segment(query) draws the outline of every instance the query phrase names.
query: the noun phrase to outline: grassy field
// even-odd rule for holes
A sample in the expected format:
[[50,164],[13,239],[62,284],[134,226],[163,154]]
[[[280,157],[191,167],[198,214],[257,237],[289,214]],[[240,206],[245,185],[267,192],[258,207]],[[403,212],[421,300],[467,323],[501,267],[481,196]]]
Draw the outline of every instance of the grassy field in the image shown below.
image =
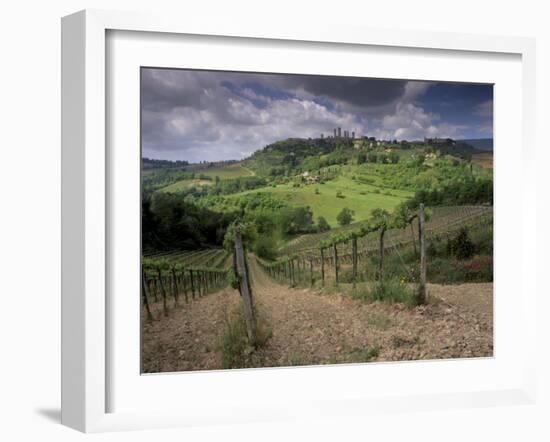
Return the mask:
[[[324,217],[331,226],[337,226],[336,216],[345,207],[355,211],[354,222],[369,218],[373,209],[380,208],[390,211],[407,198],[412,196],[412,192],[401,190],[385,190],[372,185],[358,183],[350,178],[342,176],[322,184],[302,185],[296,188],[290,183],[264,189],[257,189],[232,195],[228,198],[237,198],[248,193],[268,192],[293,206],[309,206],[313,212],[315,221],[320,215]],[[337,192],[341,192],[342,197],[337,197]]]
[[245,167],[240,163],[234,163],[219,167],[208,167],[193,169],[193,172],[205,175],[214,178],[217,176],[222,180],[227,179],[231,179],[240,177],[253,176],[256,174],[249,169]]
[[165,192],[176,192],[193,187],[202,186],[209,186],[213,184],[213,181],[209,180],[197,179],[191,179],[189,180],[182,180],[162,188],[160,191]]

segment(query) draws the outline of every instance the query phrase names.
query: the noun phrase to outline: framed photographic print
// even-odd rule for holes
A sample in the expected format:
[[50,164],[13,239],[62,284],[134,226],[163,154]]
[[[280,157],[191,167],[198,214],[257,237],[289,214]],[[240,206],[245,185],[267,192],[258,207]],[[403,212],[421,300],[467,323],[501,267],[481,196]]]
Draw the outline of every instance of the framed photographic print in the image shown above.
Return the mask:
[[535,293],[529,267],[520,265],[535,243],[530,226],[535,216],[526,190],[533,182],[527,171],[532,158],[533,42],[527,39],[338,28],[320,33],[317,28],[285,29],[215,27],[207,21],[179,24],[168,18],[88,10],[63,19],[63,423],[86,432],[337,415],[363,415],[371,412],[492,405],[531,402],[534,386],[533,348]]

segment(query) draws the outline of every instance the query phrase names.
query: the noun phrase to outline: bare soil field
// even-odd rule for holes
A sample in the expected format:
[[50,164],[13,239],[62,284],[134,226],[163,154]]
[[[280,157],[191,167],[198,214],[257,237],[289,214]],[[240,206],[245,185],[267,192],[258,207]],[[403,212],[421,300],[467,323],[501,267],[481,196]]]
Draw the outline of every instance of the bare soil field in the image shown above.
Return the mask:
[[[291,288],[276,283],[260,270],[254,260],[250,260],[254,300],[262,320],[271,330],[272,335],[263,347],[256,351],[253,359],[254,365],[264,367],[407,360],[484,357],[493,355],[493,283],[484,283],[453,285],[428,285],[429,304],[411,309],[399,304],[367,303],[353,299],[344,293],[346,288],[325,290],[304,288]],[[153,305],[154,321],[147,321],[143,315],[142,355],[142,371],[146,373],[222,369],[222,357],[220,344],[229,312],[242,307],[238,291],[227,289],[170,309],[169,316],[164,316],[160,305]]]
[[484,153],[474,154],[472,157],[472,163],[476,164],[484,168],[487,168],[492,169],[493,167],[493,153],[491,152],[486,152]]

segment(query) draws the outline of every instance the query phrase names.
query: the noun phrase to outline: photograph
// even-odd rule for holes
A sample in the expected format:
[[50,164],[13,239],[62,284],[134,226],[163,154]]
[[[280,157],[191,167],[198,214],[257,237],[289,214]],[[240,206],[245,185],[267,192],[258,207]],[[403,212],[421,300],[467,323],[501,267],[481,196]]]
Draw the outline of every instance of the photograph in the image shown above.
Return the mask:
[[141,234],[141,293],[135,293],[141,316],[141,374],[215,370],[309,366],[493,357],[493,84],[285,73],[223,71],[141,66],[140,70]]

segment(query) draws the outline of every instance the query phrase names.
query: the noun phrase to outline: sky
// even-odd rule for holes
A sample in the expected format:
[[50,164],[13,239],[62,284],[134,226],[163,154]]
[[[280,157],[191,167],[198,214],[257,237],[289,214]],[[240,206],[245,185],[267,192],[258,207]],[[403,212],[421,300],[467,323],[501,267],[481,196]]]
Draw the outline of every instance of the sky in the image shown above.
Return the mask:
[[476,138],[493,138],[493,85],[360,78],[350,77],[249,73],[171,69],[142,68],[141,83],[142,156],[155,159],[184,160],[191,162],[242,159],[271,143],[288,138],[315,138],[330,135],[335,127],[355,132],[356,136],[374,136],[378,139],[418,140],[425,137]]

